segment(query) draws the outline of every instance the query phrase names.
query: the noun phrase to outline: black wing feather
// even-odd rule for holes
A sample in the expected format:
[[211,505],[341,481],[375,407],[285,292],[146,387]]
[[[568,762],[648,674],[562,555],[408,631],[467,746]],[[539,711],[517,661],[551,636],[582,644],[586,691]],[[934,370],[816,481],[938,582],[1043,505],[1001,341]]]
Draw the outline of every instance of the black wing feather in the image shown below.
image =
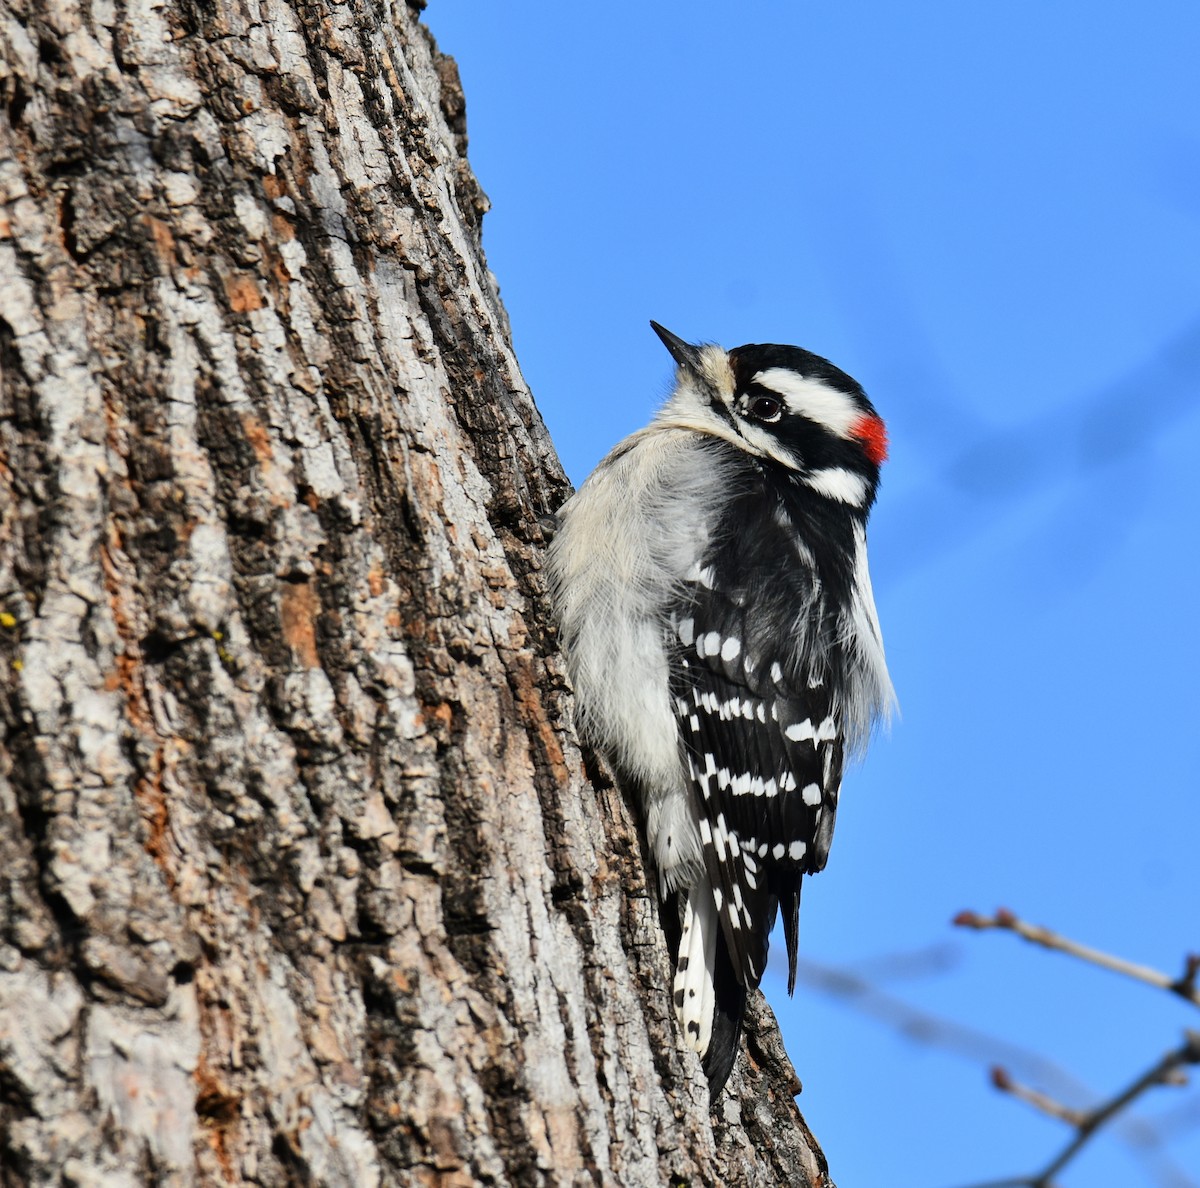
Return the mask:
[[[780,903],[784,906],[790,991],[794,982],[801,878],[825,866],[844,761],[840,713],[829,673],[838,671],[836,633],[826,617],[818,576],[797,563],[792,540],[782,541],[790,563],[766,572],[727,564],[705,567],[688,587],[672,622],[676,647],[671,684],[700,820],[706,870],[718,897],[722,930],[739,982],[751,989],[758,985],[766,964],[768,938]],[[759,606],[766,595],[787,598],[795,622],[808,607],[812,654],[804,656],[789,641],[766,639],[747,618],[745,608],[751,601],[750,582],[762,583],[752,593]],[[742,580],[722,588],[716,573],[738,574]]]

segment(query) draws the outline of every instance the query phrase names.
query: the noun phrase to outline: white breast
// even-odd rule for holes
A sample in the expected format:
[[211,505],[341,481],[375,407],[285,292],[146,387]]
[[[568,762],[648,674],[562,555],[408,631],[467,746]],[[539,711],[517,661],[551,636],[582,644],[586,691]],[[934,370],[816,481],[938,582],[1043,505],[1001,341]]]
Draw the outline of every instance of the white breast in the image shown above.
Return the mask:
[[710,441],[693,432],[656,426],[633,435],[616,448],[560,512],[561,525],[548,552],[551,583],[569,673],[576,693],[576,721],[581,733],[638,783],[643,795],[649,840],[665,882],[675,885],[674,868],[691,869],[700,861],[699,838],[689,800],[675,717],[669,699],[669,663],[666,647],[670,609],[681,576],[694,572],[711,534],[713,469],[721,463]]

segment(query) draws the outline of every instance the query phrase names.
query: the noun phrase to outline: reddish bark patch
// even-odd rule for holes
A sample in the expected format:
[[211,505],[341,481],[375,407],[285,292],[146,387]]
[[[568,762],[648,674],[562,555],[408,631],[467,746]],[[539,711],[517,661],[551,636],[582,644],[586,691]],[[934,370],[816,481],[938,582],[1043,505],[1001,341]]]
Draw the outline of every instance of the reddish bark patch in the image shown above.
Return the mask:
[[280,598],[280,610],[283,638],[299,662],[306,668],[317,668],[320,663],[316,638],[316,621],[321,609],[319,596],[314,584],[308,582],[294,583],[284,583]]
[[243,313],[263,308],[265,300],[254,278],[244,274],[239,276],[228,276],[224,278],[224,285],[231,310],[236,313]]

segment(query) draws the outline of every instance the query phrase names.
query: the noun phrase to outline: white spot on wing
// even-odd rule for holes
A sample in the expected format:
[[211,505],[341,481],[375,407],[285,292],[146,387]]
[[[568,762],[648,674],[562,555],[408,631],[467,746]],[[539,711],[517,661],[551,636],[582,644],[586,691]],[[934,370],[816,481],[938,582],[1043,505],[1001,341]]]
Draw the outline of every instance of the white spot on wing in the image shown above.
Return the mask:
[[723,643],[721,647],[720,654],[722,661],[728,663],[735,659],[740,653],[741,649],[741,643],[737,638],[729,637]]
[[820,787],[815,783],[810,783],[802,789],[801,796],[804,803],[809,806],[815,806],[821,803],[822,796]]
[[797,741],[814,740],[814,731],[811,719],[806,719],[802,722],[790,725],[785,729],[785,737],[791,741]]
[[726,858],[727,848],[726,842],[727,838],[726,828],[723,813],[717,817],[713,834],[714,847],[719,861],[724,862]]

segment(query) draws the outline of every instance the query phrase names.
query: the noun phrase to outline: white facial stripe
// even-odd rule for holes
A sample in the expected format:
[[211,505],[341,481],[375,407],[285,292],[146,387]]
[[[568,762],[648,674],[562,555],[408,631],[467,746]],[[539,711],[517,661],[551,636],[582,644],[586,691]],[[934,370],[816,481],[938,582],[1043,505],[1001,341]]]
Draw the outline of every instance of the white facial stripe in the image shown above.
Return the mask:
[[836,467],[816,470],[802,477],[802,481],[813,490],[830,498],[855,507],[862,507],[865,502],[867,494],[867,482],[864,477],[850,470]]
[[820,424],[836,435],[845,438],[850,438],[852,428],[863,415],[862,411],[850,396],[816,379],[802,376],[786,368],[771,368],[754,375],[752,382],[769,389],[783,398],[792,413],[802,415]]
[[801,468],[801,461],[787,451],[780,440],[768,428],[745,420],[741,426],[740,442],[742,448],[746,448],[760,456],[771,458],[788,468],[796,470]]

